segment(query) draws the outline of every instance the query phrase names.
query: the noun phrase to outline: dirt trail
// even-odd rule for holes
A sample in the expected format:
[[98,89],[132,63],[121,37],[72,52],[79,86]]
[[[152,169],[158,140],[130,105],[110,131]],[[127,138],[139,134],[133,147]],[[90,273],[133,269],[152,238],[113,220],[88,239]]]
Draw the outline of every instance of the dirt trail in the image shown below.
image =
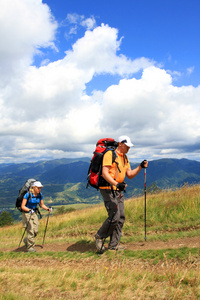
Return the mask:
[[[126,250],[130,250],[134,251],[139,250],[147,250],[152,249],[150,250],[165,249],[175,249],[184,247],[193,248],[200,248],[200,237],[185,237],[187,238],[182,238],[174,240],[166,241],[149,241],[139,242],[125,244],[124,246],[126,246]],[[96,251],[95,244],[84,244],[80,243],[70,244],[64,243],[66,244],[45,244],[43,248],[42,249],[41,245],[36,244],[35,248],[37,252],[51,251],[60,252],[64,252],[66,251],[73,252],[75,251],[83,253],[89,251]],[[22,246],[22,247],[14,249],[3,249],[0,251],[9,252],[7,251],[21,252],[25,252],[25,246]],[[104,246],[107,246],[106,242]]]

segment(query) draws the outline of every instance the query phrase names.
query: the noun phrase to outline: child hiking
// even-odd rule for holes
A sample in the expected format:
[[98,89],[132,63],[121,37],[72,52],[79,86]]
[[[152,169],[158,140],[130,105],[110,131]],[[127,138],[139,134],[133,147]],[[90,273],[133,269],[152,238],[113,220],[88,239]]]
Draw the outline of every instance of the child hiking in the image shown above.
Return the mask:
[[37,207],[38,203],[41,208],[50,212],[52,211],[52,208],[48,208],[44,203],[43,200],[43,196],[41,192],[41,188],[44,186],[39,181],[35,181],[32,185],[28,192],[24,195],[21,206],[22,216],[23,227],[27,229],[27,236],[24,240],[25,245],[27,250],[27,252],[35,252],[36,250],[34,249],[35,245],[35,238],[38,232],[39,223],[37,214],[39,211]]
[[112,151],[107,151],[103,157],[102,170],[102,176],[109,184],[109,186],[99,187],[102,196],[104,201],[104,204],[108,214],[108,218],[104,222],[101,227],[96,234],[95,237],[96,246],[99,251],[105,251],[104,242],[109,235],[110,239],[108,249],[111,250],[122,250],[125,248],[119,245],[122,234],[122,228],[125,221],[124,204],[124,197],[123,193],[127,186],[124,180],[126,175],[130,179],[134,178],[142,169],[148,167],[148,162],[145,160],[136,168],[132,171],[130,166],[129,161],[126,155],[131,147],[135,147],[128,136],[121,136],[118,140],[118,146],[116,150],[117,157],[113,163],[112,158]]

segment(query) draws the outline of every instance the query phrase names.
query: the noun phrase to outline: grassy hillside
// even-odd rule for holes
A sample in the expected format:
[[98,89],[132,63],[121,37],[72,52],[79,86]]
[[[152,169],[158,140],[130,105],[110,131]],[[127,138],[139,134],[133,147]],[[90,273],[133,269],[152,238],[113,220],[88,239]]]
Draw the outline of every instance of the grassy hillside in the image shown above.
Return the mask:
[[[121,243],[127,246],[127,250],[121,253],[106,251],[100,258],[95,251],[93,237],[99,227],[106,217],[106,213],[103,204],[98,204],[88,208],[74,211],[63,215],[51,216],[48,227],[44,248],[33,254],[23,252],[23,248],[17,249],[23,230],[20,224],[0,229],[0,299],[109,299],[200,299],[200,293],[200,248],[195,246],[181,247],[181,241],[176,248],[173,244],[185,238],[189,239],[200,236],[200,185],[194,186],[185,186],[175,191],[166,190],[158,194],[147,195],[147,242],[144,241],[144,197],[126,200],[125,204],[126,218]],[[46,218],[40,221],[40,231],[36,241],[41,244],[46,222]],[[170,247],[163,249],[157,247],[158,242],[169,243]],[[139,252],[134,249],[137,245],[141,246]],[[152,244],[152,249],[146,250],[148,244]],[[146,244],[143,251],[142,244]]]

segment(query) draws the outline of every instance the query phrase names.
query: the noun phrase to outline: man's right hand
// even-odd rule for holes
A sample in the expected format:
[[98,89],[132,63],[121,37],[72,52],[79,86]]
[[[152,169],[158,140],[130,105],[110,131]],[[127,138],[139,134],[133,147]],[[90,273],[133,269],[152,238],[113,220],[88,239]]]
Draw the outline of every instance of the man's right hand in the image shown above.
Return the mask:
[[121,191],[125,191],[126,185],[126,183],[124,182],[120,183],[118,183],[116,187],[117,187],[117,190]]
[[31,215],[34,214],[35,211],[32,209],[30,210],[29,211],[29,212]]

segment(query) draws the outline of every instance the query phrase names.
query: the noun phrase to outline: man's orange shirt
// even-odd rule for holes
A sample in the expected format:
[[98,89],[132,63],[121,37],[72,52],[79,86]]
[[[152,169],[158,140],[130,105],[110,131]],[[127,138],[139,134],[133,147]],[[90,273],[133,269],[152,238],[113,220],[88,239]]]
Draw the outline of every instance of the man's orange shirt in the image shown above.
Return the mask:
[[[110,167],[109,172],[109,173],[113,179],[114,179],[119,183],[123,182],[125,178],[127,169],[131,167],[130,166],[128,159],[123,155],[125,154],[119,153],[116,149],[117,157],[114,163],[112,163],[112,151],[107,151],[104,156],[102,166],[106,166]],[[101,189],[110,189],[110,187],[101,187]],[[116,189],[116,187],[112,187],[115,189]]]

